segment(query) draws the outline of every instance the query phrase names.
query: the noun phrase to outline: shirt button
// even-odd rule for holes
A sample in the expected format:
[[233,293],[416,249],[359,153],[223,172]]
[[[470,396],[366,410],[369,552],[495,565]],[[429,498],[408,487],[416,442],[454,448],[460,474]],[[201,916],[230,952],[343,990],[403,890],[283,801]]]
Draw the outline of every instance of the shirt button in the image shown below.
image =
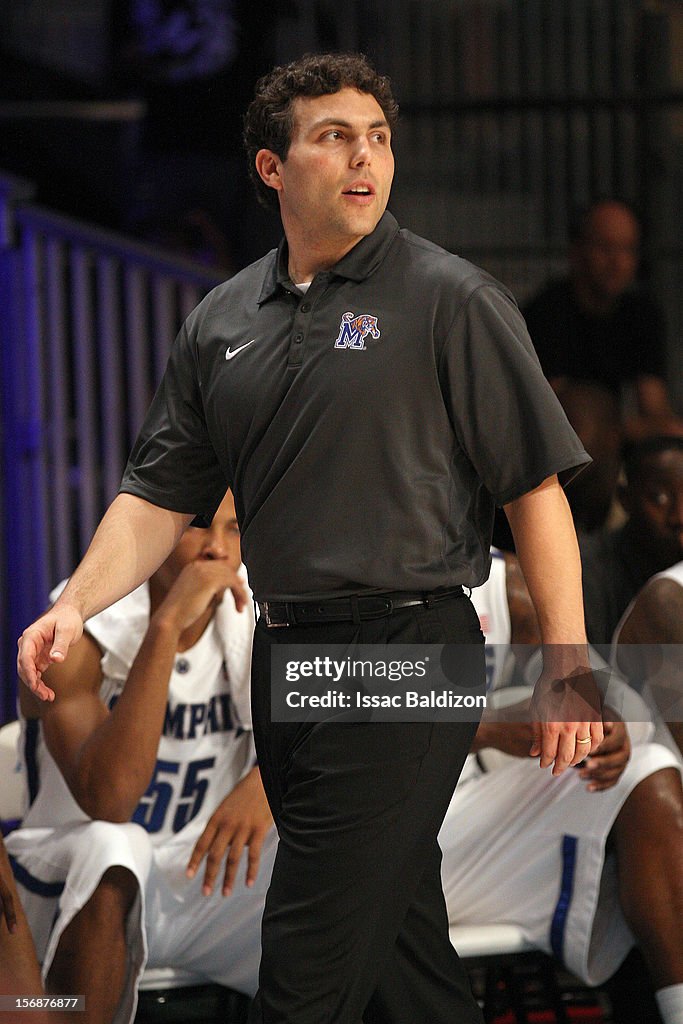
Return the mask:
[[294,343],[296,344],[300,344],[303,340],[303,333],[297,333],[294,338]]
[[310,303],[306,302],[301,305],[300,310],[301,308],[301,312],[306,313],[310,311],[311,307]]

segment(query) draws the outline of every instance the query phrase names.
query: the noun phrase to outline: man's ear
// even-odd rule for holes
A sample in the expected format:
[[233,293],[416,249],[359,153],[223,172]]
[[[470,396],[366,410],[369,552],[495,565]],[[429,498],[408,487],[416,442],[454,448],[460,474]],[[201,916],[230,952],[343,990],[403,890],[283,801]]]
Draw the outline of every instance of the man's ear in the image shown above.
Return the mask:
[[272,151],[267,149],[262,149],[257,152],[255,159],[255,165],[257,172],[265,184],[277,191],[281,191],[282,185],[280,173],[281,161],[278,155]]

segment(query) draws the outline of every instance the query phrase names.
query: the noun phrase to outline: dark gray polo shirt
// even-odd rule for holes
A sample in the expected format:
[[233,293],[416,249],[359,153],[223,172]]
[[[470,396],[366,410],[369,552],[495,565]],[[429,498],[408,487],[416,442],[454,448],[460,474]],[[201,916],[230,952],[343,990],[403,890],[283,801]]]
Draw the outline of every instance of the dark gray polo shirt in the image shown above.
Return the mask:
[[343,595],[368,589],[421,591],[447,586],[480,584],[487,576],[494,503],[503,504],[531,490],[554,472],[567,474],[589,461],[543,376],[515,302],[502,286],[475,266],[400,228],[387,212],[373,233],[355,246],[331,271],[317,274],[305,296],[288,280],[285,244],[210,293],[191,314],[177,337],[165,374],[126,469],[122,489],[164,507],[210,520],[229,485],[233,491],[251,585],[259,600]]

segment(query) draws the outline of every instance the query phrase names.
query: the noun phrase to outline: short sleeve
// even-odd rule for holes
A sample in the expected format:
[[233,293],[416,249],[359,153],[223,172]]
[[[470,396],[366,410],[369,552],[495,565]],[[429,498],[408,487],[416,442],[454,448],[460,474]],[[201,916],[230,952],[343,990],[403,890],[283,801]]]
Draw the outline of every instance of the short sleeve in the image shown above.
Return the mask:
[[565,484],[590,460],[567,420],[558,400],[542,372],[523,319],[515,303],[500,286],[486,283],[475,288],[461,309],[452,326],[439,365],[441,386],[457,438],[480,479],[498,505],[502,505],[537,487],[545,478],[557,473]]
[[194,341],[185,324],[174,343],[164,375],[146,417],[127,464],[120,490],[135,495],[162,507],[196,515],[196,525],[209,525],[230,483],[221,467],[208,433],[201,392]]

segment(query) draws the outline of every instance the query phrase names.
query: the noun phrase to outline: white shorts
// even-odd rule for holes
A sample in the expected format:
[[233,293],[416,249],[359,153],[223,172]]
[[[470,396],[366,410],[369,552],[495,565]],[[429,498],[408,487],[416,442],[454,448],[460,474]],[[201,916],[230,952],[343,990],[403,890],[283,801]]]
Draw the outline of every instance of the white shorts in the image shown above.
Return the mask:
[[463,780],[454,795],[438,838],[443,851],[442,878],[451,925],[513,923],[522,929],[528,942],[563,961],[567,968],[589,985],[600,985],[616,971],[635,941],[620,909],[614,855],[605,853],[608,834],[629,793],[647,776],[665,767],[682,767],[670,750],[654,743],[633,746],[631,759],[617,785],[603,792],[587,793],[586,783],[570,768],[558,779],[539,769],[537,760],[510,759],[504,767]]
[[174,966],[252,996],[256,991],[260,953],[260,923],[277,843],[276,830],[272,829],[264,842],[258,878],[252,888],[245,887],[246,861],[245,852],[231,896],[221,897],[221,873],[211,897],[202,896],[204,863],[193,880],[186,879],[185,868],[201,829],[190,826],[155,849],[146,831],[138,825],[94,821],[58,829],[23,828],[7,836],[6,844],[13,859],[17,884],[46,978],[62,931],[92,895],[106,869],[115,866],[127,867],[138,879],[139,891],[127,923],[128,972],[124,995],[113,1022],[123,1024],[133,1020],[137,1003],[137,984],[144,968]]

